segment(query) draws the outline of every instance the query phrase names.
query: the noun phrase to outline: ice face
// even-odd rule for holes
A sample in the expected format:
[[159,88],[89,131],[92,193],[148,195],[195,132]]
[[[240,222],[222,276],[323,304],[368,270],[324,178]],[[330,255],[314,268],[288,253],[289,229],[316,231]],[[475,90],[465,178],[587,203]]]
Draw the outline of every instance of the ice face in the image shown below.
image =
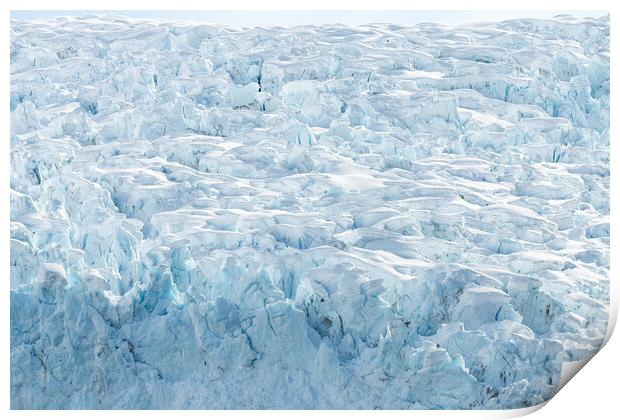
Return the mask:
[[108,17],[11,23],[11,406],[15,408],[515,408],[544,402],[556,391],[563,363],[587,358],[600,347],[607,328],[609,284],[609,19],[574,19],[566,16],[548,20],[519,20],[457,28],[428,24],[406,27],[387,25],[239,29],[171,22],[142,22]]

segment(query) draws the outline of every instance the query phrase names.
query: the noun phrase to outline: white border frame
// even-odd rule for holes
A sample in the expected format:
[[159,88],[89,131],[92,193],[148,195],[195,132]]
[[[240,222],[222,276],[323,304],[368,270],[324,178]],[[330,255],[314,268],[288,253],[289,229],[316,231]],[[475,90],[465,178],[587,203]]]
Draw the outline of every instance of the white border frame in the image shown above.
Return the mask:
[[[9,40],[10,36],[10,10],[187,10],[253,11],[257,10],[312,11],[374,10],[379,11],[418,10],[437,11],[441,10],[522,11],[551,10],[608,10],[611,16],[611,75],[617,67],[617,6],[618,2],[594,0],[585,1],[565,0],[549,0],[543,3],[535,0],[520,0],[516,5],[489,0],[469,0],[465,3],[454,0],[441,0],[420,4],[396,0],[366,1],[314,0],[311,4],[295,3],[284,0],[261,0],[259,9],[257,1],[245,0],[228,0],[224,2],[208,2],[193,0],[164,1],[160,0],[135,1],[130,5],[122,0],[89,1],[87,8],[83,0],[57,0],[52,3],[34,0],[8,1],[2,11],[4,41],[1,45],[4,77],[2,96],[7,102],[10,92]],[[293,416],[300,418],[313,418],[318,415],[329,418],[353,415],[361,419],[379,416],[385,418],[411,418],[421,419],[434,418],[510,418],[532,413],[547,404],[516,410],[461,411],[322,411],[115,411],[9,411],[10,403],[10,326],[9,319],[10,295],[8,285],[0,289],[4,312],[0,329],[3,340],[1,347],[3,380],[0,384],[2,407],[13,417],[77,418],[86,415],[96,418],[104,418],[110,415],[145,419],[177,417],[192,418],[205,417],[220,418],[241,417],[278,419]],[[579,376],[547,403],[549,407],[534,414],[538,418],[581,418],[594,415],[602,419],[611,417],[611,413],[617,413],[617,384],[620,379],[620,341],[615,336]],[[10,209],[7,201],[10,174],[9,141],[10,116],[7,106],[2,116],[5,137],[5,150],[0,155],[0,170],[2,175],[5,200],[0,208],[4,222],[0,223],[0,234],[3,239],[1,247],[5,285],[10,277],[9,259],[10,255],[9,232]],[[617,280],[618,268],[612,260],[610,276],[611,290],[610,320],[606,343],[610,338],[617,320],[619,295]],[[618,162],[618,147],[615,143],[618,121],[614,117],[618,95],[618,84],[615,80],[611,84],[611,168]],[[617,248],[616,231],[619,218],[618,185],[612,175],[611,186],[611,256]],[[563,376],[563,380],[572,377],[583,365]]]

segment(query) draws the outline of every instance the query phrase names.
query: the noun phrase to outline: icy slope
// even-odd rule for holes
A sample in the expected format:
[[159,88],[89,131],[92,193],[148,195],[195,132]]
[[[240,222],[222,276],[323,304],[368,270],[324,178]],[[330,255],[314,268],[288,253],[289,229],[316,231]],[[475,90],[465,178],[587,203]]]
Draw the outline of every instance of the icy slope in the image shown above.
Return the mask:
[[554,394],[563,362],[583,359],[598,349],[606,332],[609,284],[609,18],[577,20],[565,16],[550,20],[523,20],[456,28],[432,24],[404,27],[389,25],[238,29],[196,24],[129,21],[118,18],[60,19],[43,23],[11,22],[11,403],[13,408],[512,408],[540,403]]

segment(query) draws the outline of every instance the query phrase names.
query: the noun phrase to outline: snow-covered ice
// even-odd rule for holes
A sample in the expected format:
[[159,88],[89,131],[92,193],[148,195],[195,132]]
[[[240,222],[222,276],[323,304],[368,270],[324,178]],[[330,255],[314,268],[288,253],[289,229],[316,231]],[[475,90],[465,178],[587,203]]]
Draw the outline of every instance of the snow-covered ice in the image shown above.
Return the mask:
[[435,24],[297,27],[243,29],[183,22],[143,21],[112,17],[66,18],[44,21],[11,23],[11,406],[18,408],[513,408],[533,405],[549,399],[557,388],[563,363],[587,358],[601,346],[607,327],[609,296],[609,19],[558,17],[548,20],[525,19],[455,27]]

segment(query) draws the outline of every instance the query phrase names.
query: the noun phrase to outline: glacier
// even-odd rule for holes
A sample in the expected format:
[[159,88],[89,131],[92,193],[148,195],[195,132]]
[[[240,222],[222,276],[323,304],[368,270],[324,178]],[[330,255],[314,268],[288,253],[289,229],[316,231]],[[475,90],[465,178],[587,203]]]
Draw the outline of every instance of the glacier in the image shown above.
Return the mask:
[[609,301],[609,100],[609,17],[581,18],[561,15],[551,19],[524,19],[456,26],[429,23],[410,26],[388,24],[242,28],[177,21],[128,19],[111,15],[11,22],[10,339],[11,408],[18,409],[326,408],[331,409],[509,409],[545,403],[557,391],[563,363],[587,359],[599,349],[607,332]]

